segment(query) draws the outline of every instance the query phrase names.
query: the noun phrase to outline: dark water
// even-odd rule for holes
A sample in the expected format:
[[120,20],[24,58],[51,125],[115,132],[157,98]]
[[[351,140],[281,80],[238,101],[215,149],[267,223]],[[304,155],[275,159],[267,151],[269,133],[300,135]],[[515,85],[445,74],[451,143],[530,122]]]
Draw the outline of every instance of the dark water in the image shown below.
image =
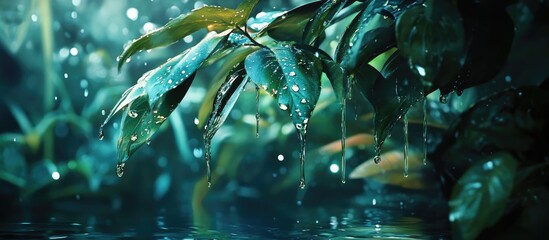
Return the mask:
[[192,212],[188,212],[189,207],[160,208],[151,212],[135,210],[122,210],[97,213],[88,211],[91,207],[81,206],[81,211],[53,211],[43,212],[40,216],[27,217],[25,213],[19,213],[0,223],[0,239],[27,239],[31,238],[66,239],[82,238],[101,239],[139,238],[158,239],[343,239],[366,238],[399,239],[449,239],[449,229],[447,221],[447,211],[443,201],[418,194],[394,194],[376,197],[364,196],[356,197],[350,201],[309,206],[305,203],[298,203],[294,205],[266,203],[248,199],[229,204],[214,203],[204,207],[194,207]]

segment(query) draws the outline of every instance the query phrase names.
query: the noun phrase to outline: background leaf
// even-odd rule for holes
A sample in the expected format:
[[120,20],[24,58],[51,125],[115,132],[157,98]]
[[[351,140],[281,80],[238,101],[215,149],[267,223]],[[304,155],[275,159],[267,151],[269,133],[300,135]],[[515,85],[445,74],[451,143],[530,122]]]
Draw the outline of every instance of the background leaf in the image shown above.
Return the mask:
[[404,11],[397,21],[396,26],[396,36],[399,49],[402,55],[409,59],[410,68],[412,68],[413,72],[422,78],[424,85],[429,86],[435,86],[435,89],[454,79],[460,66],[459,62],[462,56],[464,47],[464,32],[461,17],[455,5],[447,0],[440,0],[436,1],[427,1],[422,5],[417,5]]
[[306,25],[304,29],[303,36],[303,42],[309,44],[313,44],[318,37],[330,24],[334,16],[344,7],[348,0],[335,0],[333,1],[325,1],[322,5],[312,17]]
[[458,239],[474,239],[483,229],[496,223],[503,214],[509,196],[513,188],[513,180],[517,166],[517,162],[511,155],[503,153],[498,153],[486,157],[472,166],[458,181],[452,192],[452,195],[449,202],[450,212],[449,216],[453,230],[454,237]]

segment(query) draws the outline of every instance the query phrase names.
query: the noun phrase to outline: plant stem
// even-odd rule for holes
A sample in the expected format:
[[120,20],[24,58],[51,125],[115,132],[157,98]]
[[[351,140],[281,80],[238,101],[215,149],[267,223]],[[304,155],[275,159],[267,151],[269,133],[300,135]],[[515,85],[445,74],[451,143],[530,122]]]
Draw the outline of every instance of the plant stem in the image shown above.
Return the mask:
[[247,38],[254,44],[260,47],[265,48],[267,47],[263,45],[254,40],[249,34],[248,32],[237,26],[236,28]]
[[[53,55],[52,18],[50,0],[42,0],[38,2],[39,6],[39,10],[42,20],[40,21],[41,25],[41,30],[44,66],[44,113],[48,113],[53,110],[54,102],[54,95],[55,75],[53,63]],[[54,156],[54,139],[52,130],[48,129],[44,134],[43,140],[44,152],[44,158],[51,161]]]

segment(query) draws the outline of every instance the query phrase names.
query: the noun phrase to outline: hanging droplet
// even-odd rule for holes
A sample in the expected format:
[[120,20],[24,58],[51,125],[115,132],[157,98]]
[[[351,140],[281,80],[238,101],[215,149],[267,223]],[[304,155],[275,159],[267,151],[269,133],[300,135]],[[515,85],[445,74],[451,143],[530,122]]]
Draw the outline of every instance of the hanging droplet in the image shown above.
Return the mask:
[[408,149],[409,145],[408,136],[408,118],[406,113],[405,113],[403,118],[404,126],[403,128],[404,132],[404,138],[405,142],[404,147],[404,176],[407,177],[408,177]]
[[424,98],[423,103],[423,154],[424,152],[423,160],[423,164],[426,165],[427,163],[427,102],[426,98]]
[[448,95],[446,94],[441,94],[439,98],[439,101],[444,104],[448,103]]
[[103,127],[104,127],[103,123],[100,127],[99,133],[98,137],[101,142],[104,138],[104,134]]
[[131,111],[128,111],[128,116],[132,117],[130,118],[134,118],[138,117],[138,115],[137,111],[133,110],[129,110]]
[[297,130],[299,131],[297,131],[300,144],[300,181],[299,188],[304,189],[306,185],[305,180],[305,166],[306,146],[306,126],[303,128]]
[[123,161],[122,163],[118,163],[117,166],[117,175],[118,177],[122,177],[124,173],[124,170],[125,164]]
[[377,132],[375,132],[374,135],[374,140],[375,152],[374,163],[379,164],[381,161],[380,152],[381,146],[380,146]]
[[211,168],[210,164],[211,152],[211,139],[206,138],[204,139],[205,151],[205,159],[207,170],[207,178],[208,188],[212,187],[211,186]]
[[255,116],[256,120],[256,138],[259,138],[259,124],[260,120],[259,105],[259,99],[260,89],[258,85],[256,85],[256,112]]

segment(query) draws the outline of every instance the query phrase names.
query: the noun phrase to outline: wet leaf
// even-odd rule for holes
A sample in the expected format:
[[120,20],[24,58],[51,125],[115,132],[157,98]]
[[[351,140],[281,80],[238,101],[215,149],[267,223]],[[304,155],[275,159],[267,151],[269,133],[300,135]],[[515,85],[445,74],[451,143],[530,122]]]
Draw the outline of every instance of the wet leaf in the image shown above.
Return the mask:
[[176,87],[192,75],[201,67],[204,62],[227,38],[229,30],[219,34],[211,32],[199,43],[181,55],[170,60],[163,65],[162,70],[154,72],[145,84],[145,90],[149,97],[149,103],[152,107],[155,104],[156,100],[168,91]]
[[460,66],[459,62],[462,56],[464,47],[464,32],[461,18],[456,6],[452,2],[445,0],[428,0],[422,5],[417,5],[404,11],[397,21],[396,26],[396,36],[399,49],[404,57],[408,58],[410,66],[414,73],[422,78],[424,85],[437,88],[452,80],[455,76]]
[[513,188],[513,179],[515,175],[517,164],[516,160],[511,155],[504,153],[498,153],[486,157],[471,166],[459,180],[453,189],[449,204],[450,210],[449,217],[455,239],[475,239],[482,230],[496,223],[503,214],[507,203],[508,198]]
[[358,14],[353,20],[345,32],[336,50],[336,60],[341,63],[344,69],[354,72],[362,63],[367,62],[373,59],[378,55],[395,46],[396,44],[394,28],[394,16],[391,11],[395,9],[400,9],[400,7],[394,8],[391,6],[400,6],[402,3],[392,3],[390,4],[386,1],[375,0],[370,2],[367,7]]
[[232,109],[235,103],[247,82],[248,81],[244,79],[246,75],[244,67],[244,63],[243,62],[233,67],[231,73],[227,77],[224,83],[222,84],[217,93],[215,99],[213,103],[213,109],[209,117],[205,126],[205,130],[204,137],[208,141],[210,140],[221,126]]
[[[186,81],[172,89],[155,101],[154,105],[150,106],[148,95],[141,95],[129,104],[123,114],[121,128],[121,135],[118,141],[118,160],[119,164],[123,164],[136,150],[144,144],[149,142],[153,134],[159,129],[161,125],[178,105],[187,92],[195,75],[191,75]],[[164,70],[161,66],[158,71]],[[150,80],[148,78],[143,81]]]
[[180,16],[170,21],[165,25],[132,41],[125,49],[118,59],[118,69],[134,54],[139,51],[151,49],[172,44],[201,29],[206,28],[210,31],[221,31],[234,28],[242,24],[247,19],[250,9],[247,9],[254,6],[256,1],[244,1],[239,7],[238,13],[235,9],[224,8],[216,6],[206,6],[194,10],[189,13],[180,15]]
[[361,92],[370,102],[374,108],[375,115],[374,118],[374,134],[377,139],[376,149],[379,150],[385,139],[392,129],[394,125],[407,111],[412,106],[423,98],[423,91],[421,83],[408,67],[407,62],[397,51],[390,58],[382,70],[381,74],[368,64],[363,64],[354,77]]
[[509,16],[504,8],[499,8],[483,6],[472,4],[468,5],[464,4],[459,8],[462,13],[466,39],[466,54],[463,67],[459,71],[456,79],[441,88],[441,93],[446,94],[454,90],[459,94],[465,89],[490,81],[498,74],[505,64],[513,42],[515,29],[513,21]]
[[225,81],[226,77],[230,72],[233,67],[244,60],[246,56],[255,51],[259,49],[259,47],[253,46],[236,46],[232,48],[230,48],[230,52],[222,58],[223,63],[217,71],[217,73],[213,78],[216,82],[210,87],[203,100],[199,109],[198,116],[199,123],[198,127],[202,128],[206,122],[206,118],[209,116],[212,111],[213,107],[213,103],[216,97],[218,90]]
[[315,1],[317,2],[308,3],[293,9],[285,13],[278,17],[273,21],[266,27],[261,30],[257,35],[261,36],[266,33],[271,37],[277,40],[282,41],[294,41],[298,42],[302,41],[304,29],[308,22],[313,16],[322,4],[322,1]]
[[313,44],[319,36],[330,24],[334,16],[344,7],[348,0],[334,0],[332,1],[325,1],[322,5],[307,23],[304,29],[303,36],[303,42],[309,44]]
[[274,96],[278,101],[279,106],[283,111],[287,111],[296,127],[305,129],[307,125],[312,112],[318,100],[320,93],[320,85],[321,65],[319,60],[314,56],[294,46],[288,45],[281,45],[268,49],[264,48],[253,53],[248,56],[245,61],[245,68],[252,81],[268,93]]

